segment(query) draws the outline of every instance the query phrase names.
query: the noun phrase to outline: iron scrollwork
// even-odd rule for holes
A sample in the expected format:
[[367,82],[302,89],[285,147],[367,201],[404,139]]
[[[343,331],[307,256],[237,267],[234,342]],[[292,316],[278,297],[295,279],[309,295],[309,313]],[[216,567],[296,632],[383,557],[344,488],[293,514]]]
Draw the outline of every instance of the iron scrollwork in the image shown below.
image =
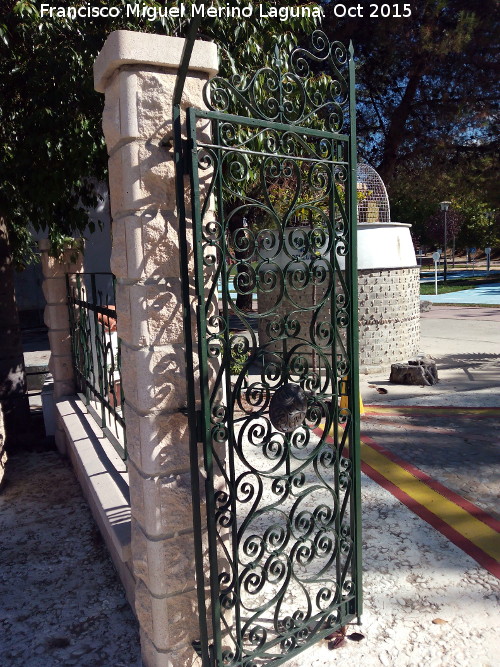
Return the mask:
[[[213,78],[205,88],[206,111],[188,110],[188,131],[193,144],[191,177],[195,231],[196,292],[205,305],[198,315],[199,355],[206,386],[202,386],[203,442],[207,472],[207,521],[210,558],[211,623],[217,667],[252,667],[283,662],[352,618],[356,613],[357,579],[355,564],[356,505],[353,490],[355,479],[352,457],[343,448],[352,444],[354,421],[351,406],[340,408],[339,399],[356,367],[352,349],[353,291],[351,278],[341,264],[352,255],[355,206],[351,206],[352,140],[351,125],[352,56],[344,46],[316,31],[310,51],[299,47],[286,56],[277,53],[272,67],[264,67],[248,77]],[[212,142],[199,140],[200,121],[211,121]]]

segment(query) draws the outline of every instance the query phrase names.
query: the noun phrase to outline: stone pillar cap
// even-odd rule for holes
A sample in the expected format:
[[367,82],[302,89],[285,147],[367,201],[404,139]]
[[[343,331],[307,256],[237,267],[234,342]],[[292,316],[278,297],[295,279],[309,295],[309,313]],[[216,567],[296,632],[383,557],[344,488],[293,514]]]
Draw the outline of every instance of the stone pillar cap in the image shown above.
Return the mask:
[[[149,65],[177,69],[180,64],[185,39],[177,37],[123,30],[118,30],[110,33],[94,63],[94,87],[99,92],[104,93],[109,79],[117,68],[123,65],[132,64]],[[208,73],[210,78],[216,75],[218,71],[218,61],[217,44],[196,40],[194,46],[190,61],[189,70]]]

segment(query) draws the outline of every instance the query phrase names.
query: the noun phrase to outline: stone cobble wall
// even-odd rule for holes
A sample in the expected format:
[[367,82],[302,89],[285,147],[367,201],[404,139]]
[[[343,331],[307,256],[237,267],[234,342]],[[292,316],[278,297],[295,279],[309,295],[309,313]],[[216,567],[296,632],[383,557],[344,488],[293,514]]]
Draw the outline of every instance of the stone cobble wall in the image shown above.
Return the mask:
[[358,275],[359,323],[360,372],[368,372],[376,369],[389,368],[392,363],[406,361],[414,356],[418,351],[420,343],[420,324],[419,271],[418,267],[407,268],[367,270],[360,271]]
[[[418,267],[411,268],[360,270],[358,274],[359,353],[360,372],[381,371],[390,368],[391,364],[413,358],[418,351],[420,343],[420,306],[419,271]],[[308,332],[311,323],[312,311],[300,311],[285,298],[272,315],[259,321],[259,341],[265,344],[268,351],[281,351],[281,342],[271,343],[267,331],[268,324],[278,316],[282,318],[290,312],[300,325],[301,335],[309,338]],[[324,295],[324,288],[309,286],[302,292],[293,295],[295,305],[307,307],[320,302]],[[273,293],[259,293],[259,309],[263,312],[270,310],[277,299]],[[330,309],[326,303],[318,320],[330,321]],[[337,295],[343,294],[338,282],[337,287]],[[310,354],[305,357],[310,360]]]

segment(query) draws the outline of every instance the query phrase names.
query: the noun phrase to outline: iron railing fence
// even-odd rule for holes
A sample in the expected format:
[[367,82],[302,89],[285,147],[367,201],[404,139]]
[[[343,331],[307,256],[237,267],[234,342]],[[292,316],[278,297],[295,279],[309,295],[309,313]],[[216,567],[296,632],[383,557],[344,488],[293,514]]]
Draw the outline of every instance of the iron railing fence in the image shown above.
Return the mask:
[[78,394],[111,443],[123,459],[127,459],[126,444],[126,431],[123,408],[124,404],[121,376],[121,356],[120,343],[116,329],[115,281],[112,273],[79,273],[66,275],[73,365]]

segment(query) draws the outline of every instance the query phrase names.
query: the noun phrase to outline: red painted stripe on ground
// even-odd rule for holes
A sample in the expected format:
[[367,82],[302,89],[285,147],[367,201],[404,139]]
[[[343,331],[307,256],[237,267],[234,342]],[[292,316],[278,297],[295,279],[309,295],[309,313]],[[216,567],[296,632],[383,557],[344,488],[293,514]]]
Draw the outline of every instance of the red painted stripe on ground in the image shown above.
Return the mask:
[[[428,523],[482,566],[495,576],[500,578],[500,563],[463,535],[435,514],[414,499],[396,485],[366,463],[361,461],[361,470],[368,476],[388,491],[414,513]],[[434,491],[460,507],[494,531],[500,532],[500,522],[480,508],[449,489],[419,469],[379,445],[369,436],[364,435],[360,440],[365,444],[398,465]],[[324,435],[320,427],[314,430],[320,436]],[[335,443],[331,437],[327,435],[326,442]]]

